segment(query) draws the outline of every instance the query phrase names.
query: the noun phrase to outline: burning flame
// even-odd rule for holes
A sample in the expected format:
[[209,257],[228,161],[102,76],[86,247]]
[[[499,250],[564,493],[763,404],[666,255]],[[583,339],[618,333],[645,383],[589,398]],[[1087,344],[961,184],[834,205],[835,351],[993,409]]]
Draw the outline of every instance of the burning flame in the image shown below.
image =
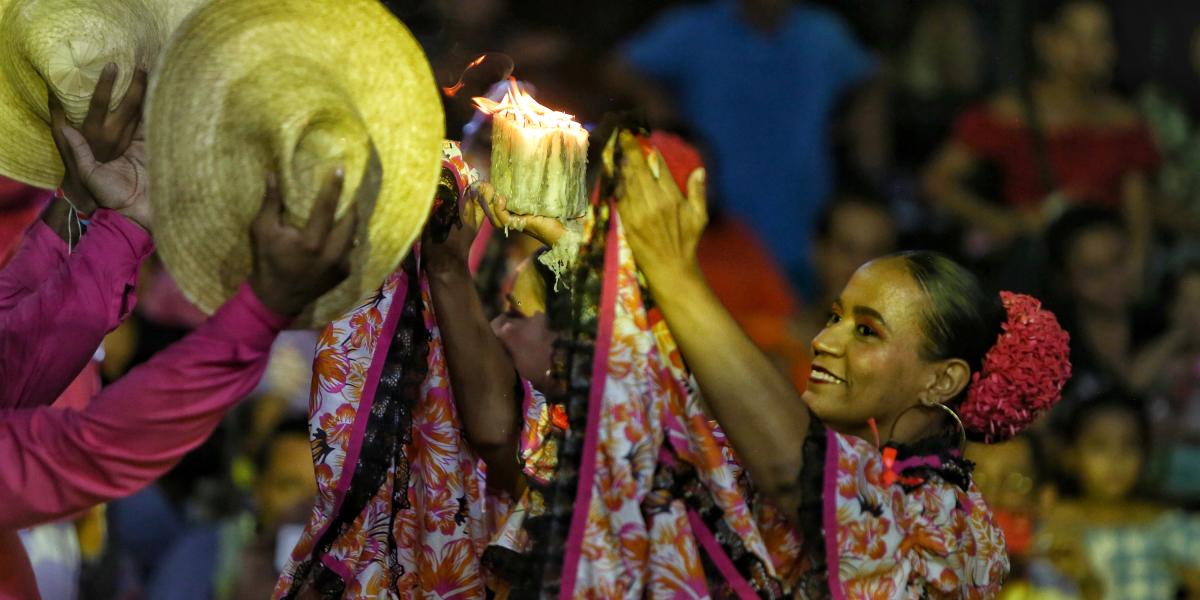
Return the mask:
[[485,114],[507,118],[519,126],[529,128],[552,129],[565,129],[586,136],[586,130],[569,114],[552,110],[540,104],[531,96],[518,86],[515,79],[510,78],[508,91],[499,103],[485,97],[473,97],[476,107]]

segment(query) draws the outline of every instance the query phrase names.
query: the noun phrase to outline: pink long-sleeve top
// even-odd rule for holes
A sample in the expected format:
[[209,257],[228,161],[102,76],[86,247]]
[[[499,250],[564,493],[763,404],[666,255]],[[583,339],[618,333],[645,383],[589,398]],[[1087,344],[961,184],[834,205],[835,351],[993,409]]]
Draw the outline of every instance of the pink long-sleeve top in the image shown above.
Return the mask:
[[153,249],[152,239],[142,228],[115,212],[98,209],[87,232],[73,253],[68,256],[66,243],[39,219],[29,230],[9,265],[0,272],[0,409],[19,408],[46,405],[54,401],[86,366],[106,334],[116,328],[131,311],[135,302],[134,290],[140,263]]
[[131,494],[160,476],[212,433],[226,411],[251,392],[263,374],[274,338],[290,321],[265,308],[245,284],[234,297],[200,327],[102,391],[83,411],[66,411],[43,407],[0,411],[0,598],[37,598],[36,583],[14,530],[69,515],[94,505]]

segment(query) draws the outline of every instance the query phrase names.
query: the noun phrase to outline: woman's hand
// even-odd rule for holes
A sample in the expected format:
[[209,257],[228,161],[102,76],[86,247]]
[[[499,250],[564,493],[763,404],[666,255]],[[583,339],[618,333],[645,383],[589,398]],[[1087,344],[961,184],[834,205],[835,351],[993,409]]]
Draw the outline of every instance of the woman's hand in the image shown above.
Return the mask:
[[633,251],[638,264],[652,283],[663,274],[686,271],[696,267],[696,250],[707,221],[707,212],[704,168],[698,168],[689,175],[687,197],[682,193],[666,169],[665,162],[656,149],[647,158],[636,138],[628,132],[620,132],[619,139],[622,153],[617,190],[617,206],[627,239]]
[[475,187],[470,187],[460,202],[460,218],[458,224],[451,227],[447,238],[441,242],[436,241],[427,226],[422,235],[422,259],[429,271],[435,273],[453,270],[464,270],[468,268],[470,249],[476,237],[483,218],[483,210],[474,198],[478,193]]
[[343,281],[350,272],[349,258],[357,225],[357,211],[352,211],[335,224],[336,210],[344,179],[343,170],[339,170],[324,184],[303,230],[287,225],[284,218],[286,212],[276,175],[268,175],[264,200],[251,229],[253,264],[249,282],[254,293],[267,308],[280,315],[293,316]]
[[559,220],[549,217],[533,215],[515,215],[507,211],[507,198],[495,190],[489,182],[482,182],[474,186],[477,190],[476,199],[493,226],[499,229],[516,229],[532,237],[548,247],[553,247],[566,231],[565,227]]
[[98,207],[115,210],[134,221],[147,230],[151,229],[151,213],[147,195],[148,187],[143,140],[141,134],[141,111],[148,74],[141,69],[136,72],[121,104],[111,113],[109,107],[117,72],[116,66],[110,63],[102,72],[94,91],[88,112],[79,130],[69,126],[63,106],[53,93],[49,94],[52,136],[65,166],[65,174],[62,186],[65,195],[81,211],[90,212]]

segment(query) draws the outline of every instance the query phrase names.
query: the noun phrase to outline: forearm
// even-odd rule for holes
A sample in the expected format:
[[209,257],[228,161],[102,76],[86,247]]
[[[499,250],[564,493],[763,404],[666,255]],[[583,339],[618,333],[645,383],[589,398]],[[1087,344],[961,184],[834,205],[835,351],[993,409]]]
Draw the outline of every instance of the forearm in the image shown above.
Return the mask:
[[1131,260],[1136,267],[1138,277],[1136,281],[1140,284],[1142,280],[1141,276],[1150,250],[1150,246],[1153,234],[1153,219],[1150,205],[1148,184],[1144,175],[1140,173],[1136,173],[1127,176],[1123,181],[1122,192],[1122,208],[1123,216],[1129,228],[1131,239]]
[[0,314],[0,379],[6,383],[0,391],[0,408],[17,408],[47,404],[53,401],[88,362],[103,339],[132,310],[137,273],[141,261],[153,248],[150,238],[135,225],[114,213],[101,211],[91,231],[76,251],[31,293],[19,299],[11,309]]
[[1173,363],[1173,359],[1182,352],[1186,339],[1183,335],[1175,332],[1169,332],[1149,345],[1135,357],[1130,373],[1130,385],[1137,393],[1144,394],[1152,392],[1155,384],[1162,383],[1164,371]]
[[510,491],[517,480],[520,469],[517,456],[520,421],[519,403],[516,395],[518,380],[513,362],[492,331],[465,263],[442,269],[432,269],[428,272],[434,309],[445,350],[452,389],[467,440],[488,466],[489,480]]
[[698,382],[706,404],[732,444],[759,490],[771,496],[782,508],[799,507],[795,486],[802,464],[802,448],[809,429],[809,413],[790,381],[782,375],[739,327],[708,286],[696,266],[657,273],[646,272],[651,290],[690,369]]
[[35,221],[25,232],[11,260],[0,271],[0,315],[7,314],[24,298],[32,294],[50,277],[61,268],[68,255],[68,245],[51,228],[42,221]]
[[210,435],[227,410],[252,390],[265,368],[272,341],[288,320],[272,314],[245,289],[196,331],[108,387],[83,411],[65,411],[42,408],[0,412],[0,529],[15,529],[55,519],[134,492],[168,471],[176,462]]

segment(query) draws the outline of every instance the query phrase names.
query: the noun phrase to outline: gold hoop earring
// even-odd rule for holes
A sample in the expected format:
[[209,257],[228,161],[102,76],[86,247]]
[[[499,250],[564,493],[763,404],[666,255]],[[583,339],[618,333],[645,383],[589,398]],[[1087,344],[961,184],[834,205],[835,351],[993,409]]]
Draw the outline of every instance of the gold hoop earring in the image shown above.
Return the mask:
[[894,439],[894,433],[896,426],[905,413],[915,408],[930,408],[937,407],[948,413],[958,427],[959,433],[959,441],[958,448],[961,452],[965,447],[966,441],[966,432],[965,427],[961,419],[952,408],[942,403],[926,403],[922,402],[911,406],[903,410],[896,418],[893,422],[889,436],[889,440]]

